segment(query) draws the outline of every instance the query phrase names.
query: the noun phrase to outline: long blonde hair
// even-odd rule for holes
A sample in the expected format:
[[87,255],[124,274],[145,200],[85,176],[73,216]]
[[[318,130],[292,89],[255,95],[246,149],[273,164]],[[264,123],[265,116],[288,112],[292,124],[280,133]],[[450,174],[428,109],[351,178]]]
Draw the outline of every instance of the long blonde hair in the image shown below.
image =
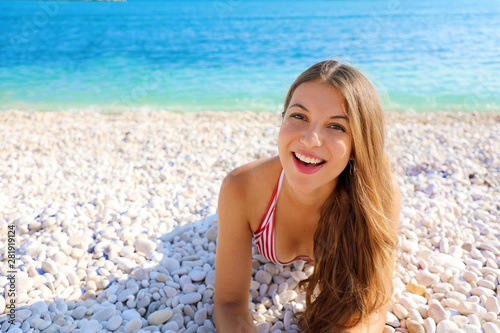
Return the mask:
[[390,211],[393,199],[392,175],[387,157],[384,151],[385,121],[381,101],[375,89],[369,80],[354,67],[332,60],[316,63],[300,75],[292,85],[286,97],[284,107],[285,113],[296,88],[302,83],[318,79],[334,86],[345,97],[345,107],[352,134],[354,158],[340,175],[337,186],[324,205],[314,239],[314,250],[315,268],[310,277],[299,284],[306,291],[306,309],[298,315],[298,326],[306,332],[338,332],[354,326],[362,321],[388,301],[392,293],[391,275],[387,277],[388,267],[392,267],[393,254],[397,244],[397,237],[390,219]]

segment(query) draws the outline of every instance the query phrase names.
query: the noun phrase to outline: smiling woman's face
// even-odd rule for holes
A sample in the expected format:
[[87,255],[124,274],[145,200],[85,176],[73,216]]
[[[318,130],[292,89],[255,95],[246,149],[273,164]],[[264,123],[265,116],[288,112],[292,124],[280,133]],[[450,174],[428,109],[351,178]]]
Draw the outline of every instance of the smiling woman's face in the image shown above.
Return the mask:
[[345,99],[335,87],[327,83],[316,80],[303,83],[296,88],[284,116],[278,139],[278,148],[280,160],[290,185],[296,189],[308,192],[323,188],[332,191],[337,183],[338,177],[348,164],[352,149],[351,131],[348,119],[344,109]]

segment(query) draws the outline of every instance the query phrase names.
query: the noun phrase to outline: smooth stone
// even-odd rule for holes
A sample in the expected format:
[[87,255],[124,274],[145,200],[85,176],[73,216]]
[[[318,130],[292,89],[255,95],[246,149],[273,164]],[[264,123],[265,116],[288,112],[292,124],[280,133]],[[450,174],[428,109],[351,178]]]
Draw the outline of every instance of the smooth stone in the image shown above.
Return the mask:
[[401,247],[404,251],[408,252],[410,255],[414,255],[418,252],[419,248],[418,244],[416,241],[410,240],[409,239],[402,242]]
[[217,226],[212,226],[212,227],[208,229],[205,235],[209,242],[215,242],[217,239],[218,234],[217,230]]
[[408,283],[406,287],[408,291],[412,293],[417,295],[424,296],[427,290],[425,286],[423,285],[410,282],[411,283]]
[[395,331],[395,329],[391,326],[386,325],[385,324],[384,329],[382,333],[394,333]]
[[135,242],[135,248],[136,252],[139,252],[144,254],[145,255],[146,255],[152,251],[156,250],[156,243],[148,239],[137,239]]
[[119,315],[115,315],[108,320],[106,325],[106,329],[113,331],[117,330],[121,325],[123,321],[122,317]]
[[479,304],[466,301],[460,303],[457,309],[459,313],[464,314],[462,315],[477,314],[481,313],[481,308],[482,308]]
[[477,281],[477,284],[479,287],[483,287],[488,289],[495,290],[495,286],[496,287],[494,283],[490,281],[484,279]]
[[35,330],[39,330],[39,327],[45,323],[44,319],[43,319],[38,316],[28,319],[31,325]]
[[[41,324],[39,325],[38,329],[45,332],[48,331],[49,326],[52,324],[51,320],[46,320]],[[98,328],[95,329],[97,330],[92,330],[93,326],[90,327],[92,328],[87,331],[92,332],[97,332]]]
[[409,333],[426,333],[423,326],[421,324],[414,320],[407,320],[406,323],[407,328]]
[[31,316],[32,312],[31,310],[27,309],[19,309],[17,310],[16,311],[16,319],[23,321],[27,319]]
[[466,333],[481,333],[481,328],[477,326],[469,324],[467,324],[460,328]]
[[149,315],[147,319],[149,324],[152,325],[158,325],[163,324],[169,320],[173,315],[173,314],[172,310],[168,309],[164,309],[155,312]]
[[200,293],[196,292],[192,292],[192,293],[185,294],[180,296],[179,298],[179,302],[182,304],[191,304],[196,303],[200,301],[202,297]]
[[482,326],[484,333],[500,333],[500,330],[498,326],[491,322],[487,322],[482,325]]
[[496,256],[500,255],[500,250],[499,252],[500,244],[496,242],[486,242],[480,244],[479,249],[486,250],[491,252]]
[[450,320],[456,323],[459,328],[463,327],[464,325],[468,324],[469,321],[467,317],[460,315],[455,315],[451,317]]
[[0,295],[0,313],[4,313],[4,312],[6,308],[6,303],[5,299],[3,295]]
[[450,314],[445,310],[441,304],[440,304],[433,303],[429,305],[428,314],[436,323],[438,323],[444,320],[448,320],[450,318]]
[[179,331],[179,325],[178,323],[174,321],[171,321],[162,326],[162,332],[164,329],[167,333],[170,329],[170,331],[177,332]]
[[80,306],[78,307],[72,311],[71,316],[75,319],[82,319],[85,315],[87,311],[87,307],[83,306]]
[[472,315],[468,315],[467,317],[469,320],[469,324],[479,327],[481,326],[481,324],[480,320],[478,316],[474,314],[470,314]]
[[399,303],[409,311],[417,308],[417,305],[415,301],[409,297],[403,296],[402,295],[399,299]]
[[68,239],[68,245],[73,247],[75,246],[79,246],[85,250],[89,247],[88,246],[92,241],[92,240],[89,236],[85,235],[78,235],[80,236],[75,236]]
[[10,328],[8,332],[9,333],[23,333],[23,330],[17,327],[12,327],[14,328]]
[[291,329],[292,321],[292,312],[290,311],[286,311],[283,319],[284,325],[285,330],[288,331]]
[[439,276],[436,274],[431,273],[427,270],[421,270],[417,272],[416,277],[418,283],[427,287],[431,287],[439,281]]
[[172,287],[168,286],[167,286],[163,288],[163,289],[165,293],[168,298],[172,298],[176,296],[178,294],[178,290]]
[[[492,296],[491,296],[487,298],[486,302],[485,307],[488,312],[492,312],[496,314],[497,316],[500,312],[500,306],[499,301],[496,297]],[[0,312],[1,314],[1,310]]]
[[104,306],[103,308],[94,313],[91,317],[91,319],[94,319],[100,322],[102,321],[106,321],[108,320],[115,315],[116,315],[116,310],[114,306]]
[[450,291],[446,293],[446,297],[454,299],[460,302],[462,302],[466,300],[467,298],[464,294],[456,291]]
[[437,324],[436,333],[453,333],[453,331],[458,330],[458,327],[453,321],[449,320],[442,320]]
[[141,328],[142,327],[142,323],[141,319],[137,318],[130,321],[126,324],[125,323],[124,329],[123,327],[125,333],[130,333]]
[[43,252],[45,248],[44,247],[41,243],[35,240],[30,240],[27,242],[22,246],[21,247],[21,252],[23,247],[25,250],[24,254],[29,256],[33,258],[36,258],[39,254]]
[[20,294],[27,292],[26,293],[30,292],[34,284],[34,279],[30,277],[27,273],[23,272],[18,272],[16,275],[16,281],[17,293]]
[[299,282],[303,280],[307,279],[307,276],[308,277],[306,273],[302,271],[293,271],[292,274],[292,278],[297,282]]
[[418,309],[412,309],[409,313],[408,318],[413,320],[421,324],[425,323],[424,322],[423,318]]
[[455,268],[459,270],[460,271],[464,271],[465,269],[465,264],[460,260],[448,254],[440,253],[438,253],[431,257],[435,264],[441,265],[447,268]]
[[[39,314],[43,314],[47,312],[48,310],[48,306],[45,301],[41,300],[36,302],[31,305],[31,311],[33,312],[38,311]],[[1,314],[3,312],[1,311],[0,311]]]
[[255,280],[260,283],[263,284],[270,284],[272,277],[269,273],[265,271],[259,270],[255,275]]
[[206,272],[196,269],[194,270],[193,270],[188,274],[192,281],[198,282],[204,280],[207,274]]
[[405,319],[408,315],[408,311],[405,307],[398,303],[394,303],[392,309],[392,311],[396,317],[400,320]]
[[215,270],[211,270],[207,275],[205,279],[205,283],[208,285],[210,285],[214,286],[215,284]]
[[162,266],[164,267],[171,273],[179,269],[180,267],[180,263],[174,258],[167,258],[169,257],[162,259]]
[[131,321],[135,319],[140,319],[141,317],[141,315],[134,309],[129,309],[124,311],[123,311],[121,316],[123,320],[127,321]]
[[434,292],[437,293],[442,293],[446,294],[448,292],[453,290],[454,288],[454,286],[450,283],[442,282],[440,283],[436,283],[436,284],[433,288]]
[[297,297],[297,293],[293,290],[286,290],[279,294],[280,299],[282,304],[286,304],[293,300]]
[[163,273],[159,273],[156,277],[156,280],[159,282],[164,282],[168,281],[168,275]]
[[80,280],[76,273],[74,271],[70,271],[67,275],[68,280],[71,285],[78,285],[80,284]]
[[256,324],[255,329],[256,329],[256,333],[269,333],[269,328],[270,330],[269,324],[265,322],[261,322],[261,323]]
[[497,315],[495,313],[491,312],[488,312],[484,314],[483,313],[482,318],[483,320],[491,322],[497,319]]
[[436,324],[433,318],[429,317],[424,320],[424,328],[426,333],[435,333],[436,331]]
[[398,318],[391,312],[388,311],[387,314],[386,320],[386,324],[389,325],[393,327],[398,327],[400,326],[400,322]]
[[203,325],[205,320],[207,319],[207,310],[204,308],[203,308],[199,310],[194,314],[194,322],[199,325]]
[[90,333],[95,333],[99,332],[102,328],[102,325],[96,320],[89,320],[89,321],[83,324],[80,329],[81,332]]

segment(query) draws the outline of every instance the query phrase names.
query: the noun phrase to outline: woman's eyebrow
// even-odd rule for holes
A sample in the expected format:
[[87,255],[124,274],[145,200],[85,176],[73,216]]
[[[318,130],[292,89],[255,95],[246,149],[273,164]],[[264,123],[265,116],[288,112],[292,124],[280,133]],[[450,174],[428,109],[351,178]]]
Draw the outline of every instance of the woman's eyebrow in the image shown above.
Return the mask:
[[[305,107],[299,103],[295,103],[289,106],[289,108],[290,108],[295,106],[300,108],[307,112],[309,112],[309,110]],[[334,115],[336,116],[331,116],[330,119],[345,119],[347,121],[349,120],[347,116],[343,115]]]

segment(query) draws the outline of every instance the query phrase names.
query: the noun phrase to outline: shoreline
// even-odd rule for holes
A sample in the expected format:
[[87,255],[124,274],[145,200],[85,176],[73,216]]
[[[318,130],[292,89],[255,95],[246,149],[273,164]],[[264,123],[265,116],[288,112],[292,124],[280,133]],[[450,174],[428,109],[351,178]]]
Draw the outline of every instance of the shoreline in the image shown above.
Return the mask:
[[[134,328],[153,331],[213,332],[214,257],[217,231],[215,214],[220,183],[229,171],[252,160],[277,154],[276,140],[281,118],[280,113],[252,112],[211,112],[189,113],[155,112],[108,115],[98,113],[32,112],[0,112],[0,185],[0,227],[6,231],[11,224],[17,227],[17,304],[19,324],[56,329],[61,325],[73,331],[97,331],[132,332]],[[387,113],[388,150],[402,193],[401,212],[398,230],[399,245],[393,282],[395,302],[391,305],[385,332],[430,331],[445,332],[445,327],[460,329],[465,332],[496,332],[500,327],[500,301],[496,291],[500,281],[500,148],[500,113]],[[296,288],[297,282],[311,271],[311,266],[298,263],[281,267],[268,264],[255,251],[250,307],[259,332],[295,331],[290,314],[305,306],[303,295]],[[1,237],[0,313],[4,313],[7,287],[7,235],[5,231]],[[6,331],[7,316],[0,316],[1,331]]]
[[[129,114],[161,113],[186,114],[214,113],[229,114],[251,113],[262,114],[278,114],[282,112],[283,105],[281,104],[278,109],[268,110],[258,110],[252,109],[232,111],[233,110],[216,110],[206,109],[193,111],[182,109],[166,109],[162,108],[158,109],[152,109],[147,107],[133,108],[126,108],[125,111],[114,111],[110,110],[104,111],[100,109],[92,108],[77,108],[55,109],[29,110],[12,108],[0,109],[0,113],[24,113],[28,114],[45,113],[55,113],[81,115],[82,114],[97,114],[109,116],[121,116]],[[461,115],[480,114],[487,114],[491,115],[500,114],[500,108],[496,109],[480,110],[472,110],[466,111],[462,110],[456,111],[452,111],[440,109],[432,110],[427,109],[427,110],[402,109],[389,107],[384,107],[384,114],[408,115],[413,114],[417,115],[426,114],[457,114]]]

